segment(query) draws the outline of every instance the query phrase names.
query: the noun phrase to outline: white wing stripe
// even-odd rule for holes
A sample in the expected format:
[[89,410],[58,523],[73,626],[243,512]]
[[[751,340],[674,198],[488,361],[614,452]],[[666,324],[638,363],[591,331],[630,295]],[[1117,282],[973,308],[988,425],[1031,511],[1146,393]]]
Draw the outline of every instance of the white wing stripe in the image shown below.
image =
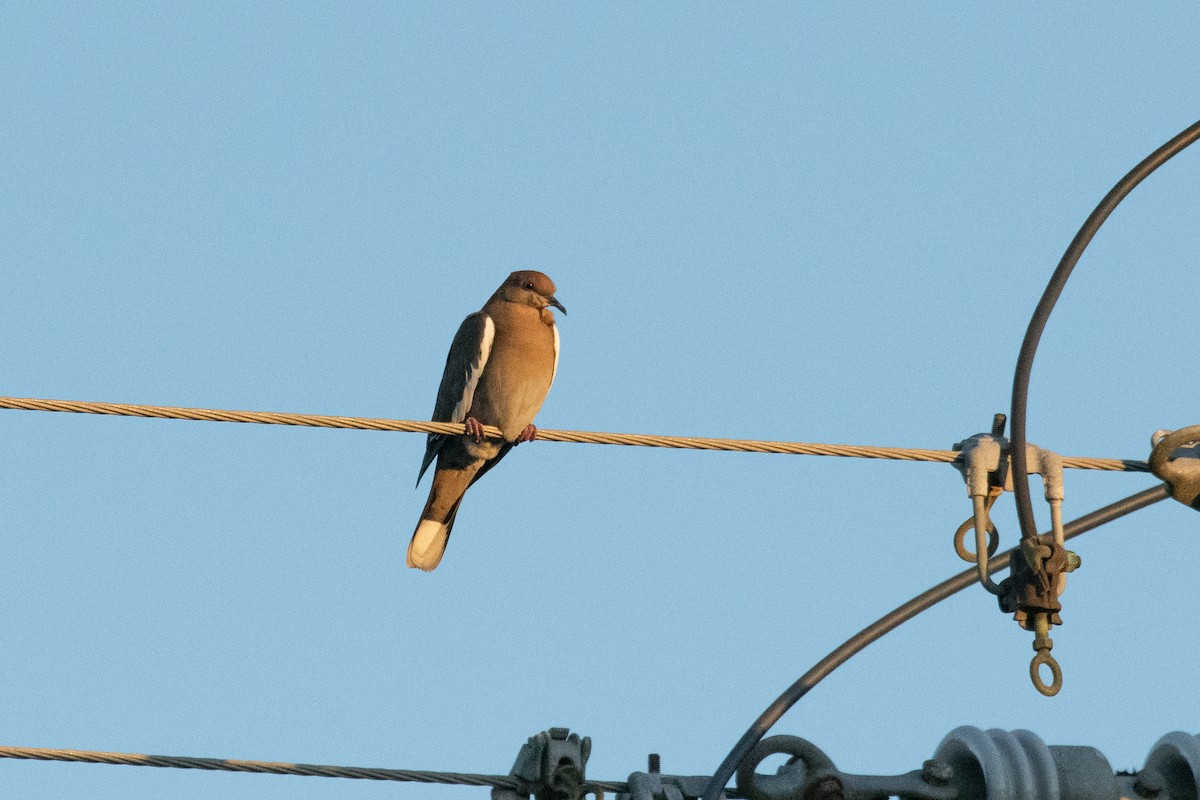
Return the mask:
[[464,421],[473,401],[473,396],[482,373],[490,356],[495,334],[495,325],[490,316],[483,315],[484,323],[484,329],[479,345],[479,349],[475,357],[467,366],[466,377],[462,397],[454,407],[451,416],[451,421],[456,423]]
[[552,384],[557,371],[557,367],[559,358],[560,344],[560,336],[556,325],[552,325],[554,350],[554,362],[552,370],[551,379],[550,383]]

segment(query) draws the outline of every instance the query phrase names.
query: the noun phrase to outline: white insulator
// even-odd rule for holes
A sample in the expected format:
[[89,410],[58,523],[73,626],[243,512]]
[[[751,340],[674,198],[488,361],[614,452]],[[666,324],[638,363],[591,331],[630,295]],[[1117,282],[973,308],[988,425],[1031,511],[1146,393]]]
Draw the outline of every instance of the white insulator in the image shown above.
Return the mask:
[[1200,737],[1177,731],[1167,734],[1158,740],[1152,748],[1141,773],[1148,780],[1161,779],[1170,800],[1199,800],[1200,792],[1197,787],[1200,783]]
[[934,758],[951,766],[954,773],[952,780],[959,790],[958,800],[1027,800],[1032,797],[1041,800],[1061,800],[1057,769],[1049,748],[1032,732],[1023,729],[1011,732],[994,729],[986,731],[970,726],[962,726],[951,731],[938,746]]

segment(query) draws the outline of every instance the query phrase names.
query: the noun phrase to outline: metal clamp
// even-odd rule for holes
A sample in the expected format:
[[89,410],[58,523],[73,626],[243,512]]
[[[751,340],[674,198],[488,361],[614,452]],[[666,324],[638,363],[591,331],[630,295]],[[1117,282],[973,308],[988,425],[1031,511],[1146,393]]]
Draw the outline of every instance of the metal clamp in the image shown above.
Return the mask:
[[1200,511],[1200,424],[1180,429],[1173,432],[1157,431],[1152,438],[1153,448],[1149,461],[1151,471],[1170,486],[1173,499]]
[[[1059,595],[1066,573],[1074,570],[1080,563],[1078,557],[1057,543],[1053,534],[1044,534],[1022,540],[1019,557],[1012,559],[1010,576],[1000,583],[1004,593],[998,598],[1001,610],[1011,614],[1022,628],[1035,633],[1033,645],[1036,654],[1030,665],[1030,677],[1036,689],[1045,696],[1055,696],[1062,688],[1062,670],[1050,652],[1053,642],[1049,635],[1052,625],[1061,624]],[[1047,682],[1040,677],[1043,664],[1051,670],[1051,679]]]
[[[1001,494],[1013,489],[1009,460],[1010,443],[1002,436],[1005,422],[1003,414],[996,414],[991,433],[977,434],[953,445],[962,454],[952,463],[962,472],[973,507],[973,516],[959,526],[954,537],[955,550],[959,557],[976,564],[979,582],[990,593],[997,595],[1001,609],[1014,615],[1014,619],[1024,628],[1035,632],[1034,647],[1036,654],[1030,665],[1030,676],[1036,689],[1047,697],[1058,693],[1062,685],[1062,670],[1050,653],[1053,643],[1049,635],[1052,625],[1061,623],[1059,597],[1066,587],[1066,574],[1081,565],[1078,556],[1066,549],[1062,515],[1062,504],[1065,494],[1062,459],[1054,452],[1026,444],[1026,458],[1029,473],[1042,475],[1045,498],[1050,507],[1051,534],[1028,538],[1021,543],[1022,558],[1012,560],[1012,574],[997,585],[990,577],[989,560],[999,547],[999,533],[990,518],[990,510]],[[965,545],[966,534],[973,526],[975,533],[975,548],[972,552]],[[1050,669],[1051,677],[1048,682],[1042,678],[1042,666]]]
[[[627,783],[627,791],[618,793],[617,800],[695,800],[702,797],[711,776],[685,776],[661,774],[660,769],[661,763],[656,754],[650,754],[649,772],[635,772],[629,775]],[[725,800],[725,795],[723,791],[719,796],[719,800]]]
[[532,794],[538,800],[579,800],[591,790],[585,785],[585,768],[591,749],[590,737],[580,737],[565,728],[553,728],[531,737],[521,749],[509,774],[525,783],[524,790],[493,788],[491,800],[528,800]]

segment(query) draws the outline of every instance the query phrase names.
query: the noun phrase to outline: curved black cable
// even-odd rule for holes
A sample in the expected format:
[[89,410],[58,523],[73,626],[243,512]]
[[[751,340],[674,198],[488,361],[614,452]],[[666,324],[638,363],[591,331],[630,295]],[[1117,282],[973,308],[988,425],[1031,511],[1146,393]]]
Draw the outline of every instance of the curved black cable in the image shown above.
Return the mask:
[[[740,764],[774,724],[797,702],[835,669],[872,643],[903,623],[977,581],[976,570],[972,567],[920,594],[865,628],[823,658],[786,690],[771,704],[745,733],[726,757],[706,786],[702,800],[717,800]],[[1170,494],[1166,484],[1160,484],[1090,513],[1064,526],[1064,538],[1070,539],[1106,523],[1167,498]],[[993,559],[991,563],[996,571],[1006,568],[1017,548],[1013,548]]]
[[1051,312],[1075,265],[1099,228],[1115,208],[1132,190],[1135,186],[1165,162],[1200,138],[1200,120],[1177,135],[1137,165],[1114,186],[1087,219],[1065,252],[1034,311],[1019,352],[1013,384],[1010,423],[1011,462],[1013,490],[1022,537],[1027,538],[1037,534],[1029,485],[1026,446],[1026,415],[1030,375],[1035,352]]

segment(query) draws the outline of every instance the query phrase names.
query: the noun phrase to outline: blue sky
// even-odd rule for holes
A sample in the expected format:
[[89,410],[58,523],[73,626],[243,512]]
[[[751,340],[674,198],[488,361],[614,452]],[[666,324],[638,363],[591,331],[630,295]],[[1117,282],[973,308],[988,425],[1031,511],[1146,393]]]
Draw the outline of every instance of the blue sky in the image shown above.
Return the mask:
[[[537,422],[544,427],[947,448],[1007,409],[1018,343],[1047,278],[1086,215],[1129,167],[1200,116],[1195,4],[885,4],[19,4],[0,8],[0,395],[426,419],[455,328],[515,268],[548,272],[567,308],[559,376]],[[402,566],[425,491],[412,488],[424,444],[421,436],[5,411],[0,493],[4,534],[0,744],[494,773],[506,773],[526,736],[557,725],[594,737],[590,777],[621,780],[659,751],[667,773],[709,774],[763,707],[829,649],[915,593],[961,569],[949,537],[971,509],[960,477],[948,466],[539,443],[522,447],[469,493],[443,566],[428,576]],[[845,770],[880,773],[916,769],[955,725],[1032,729],[1049,743],[1095,745],[1118,767],[1137,767],[1162,733],[1197,729],[1194,513],[1172,501],[1078,539],[1083,568],[1071,576],[1054,648],[1067,682],[1057,699],[1043,699],[1027,683],[1030,641],[982,590],[968,591],[908,624],[835,673],[776,727],[814,740]],[[1197,423],[1194,355],[1200,152],[1186,151],[1134,191],[1088,249],[1050,322],[1031,380],[1029,439],[1063,454],[1146,458],[1152,431]],[[483,798],[485,790],[0,761],[4,785],[18,797]],[[1067,519],[1152,485],[1146,475],[1068,472]],[[994,512],[1006,546],[1018,535],[1010,496]]]

